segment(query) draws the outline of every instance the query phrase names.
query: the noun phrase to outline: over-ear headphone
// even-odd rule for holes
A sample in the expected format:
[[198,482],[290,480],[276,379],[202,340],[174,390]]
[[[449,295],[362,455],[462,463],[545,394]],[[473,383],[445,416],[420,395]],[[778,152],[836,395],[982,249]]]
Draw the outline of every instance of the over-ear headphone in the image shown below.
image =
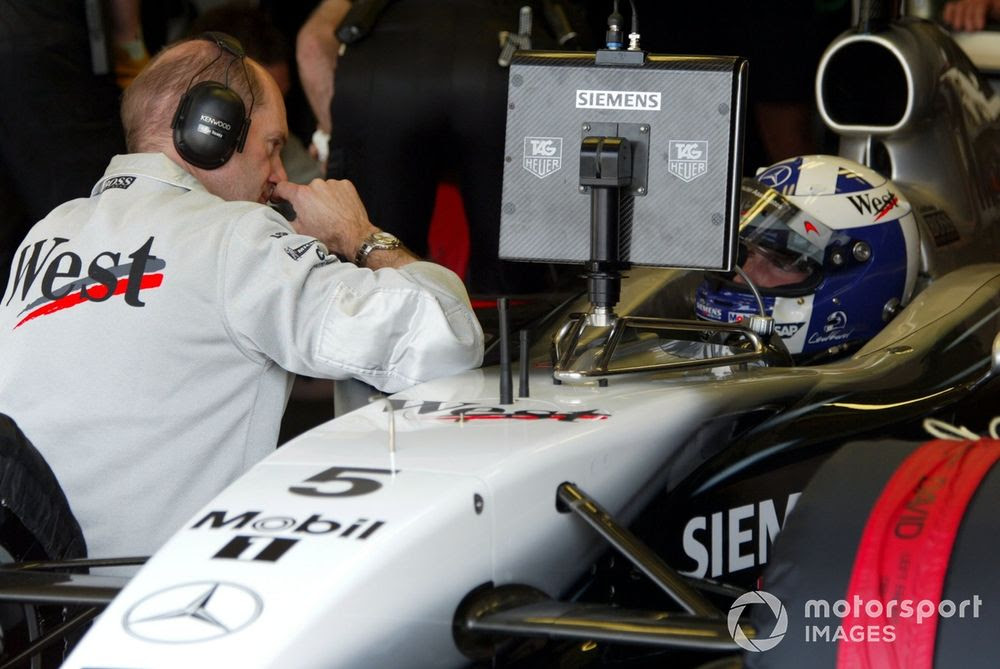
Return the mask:
[[[180,101],[172,121],[174,146],[181,157],[188,162],[200,168],[210,170],[218,168],[225,164],[237,150],[242,153],[251,121],[240,95],[228,86],[230,69],[238,60],[242,66],[251,94],[250,113],[254,105],[252,86],[245,62],[245,52],[238,40],[222,32],[207,32],[198,37],[216,43],[220,50],[219,56],[194,75]],[[230,54],[232,58],[226,70],[226,82],[204,81],[194,84],[195,79],[226,53]]]

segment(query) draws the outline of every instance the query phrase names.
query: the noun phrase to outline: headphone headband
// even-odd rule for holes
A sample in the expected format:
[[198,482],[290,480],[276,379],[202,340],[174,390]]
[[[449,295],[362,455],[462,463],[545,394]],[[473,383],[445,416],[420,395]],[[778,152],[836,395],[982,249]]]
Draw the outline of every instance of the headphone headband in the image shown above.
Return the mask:
[[236,58],[245,59],[245,51],[240,42],[234,37],[225,33],[216,31],[208,31],[201,34],[198,39],[201,39],[215,43],[220,49],[229,53]]

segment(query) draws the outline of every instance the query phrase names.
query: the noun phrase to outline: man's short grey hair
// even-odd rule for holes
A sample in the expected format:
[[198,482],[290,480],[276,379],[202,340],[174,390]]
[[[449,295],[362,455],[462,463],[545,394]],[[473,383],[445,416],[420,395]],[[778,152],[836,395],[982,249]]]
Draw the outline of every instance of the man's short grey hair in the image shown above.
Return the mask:
[[246,62],[246,75],[242,63],[216,44],[203,38],[193,38],[170,45],[153,58],[125,91],[122,99],[121,114],[128,151],[133,153],[161,151],[172,142],[171,122],[182,97],[191,85],[208,80],[228,84],[242,99],[246,109],[250,112],[251,90],[255,109],[264,103],[263,89],[259,75],[250,62]]

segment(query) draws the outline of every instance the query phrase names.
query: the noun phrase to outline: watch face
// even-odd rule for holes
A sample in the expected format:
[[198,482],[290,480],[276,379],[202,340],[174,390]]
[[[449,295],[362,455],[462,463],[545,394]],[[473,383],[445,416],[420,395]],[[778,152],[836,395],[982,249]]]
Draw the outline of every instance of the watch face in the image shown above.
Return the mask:
[[383,245],[392,246],[398,244],[399,242],[398,238],[390,233],[384,232],[378,232],[373,234],[372,240],[375,244],[380,246]]
[[365,266],[368,257],[374,250],[389,250],[396,249],[402,246],[402,241],[390,233],[380,231],[372,234],[361,244],[354,262],[360,266]]

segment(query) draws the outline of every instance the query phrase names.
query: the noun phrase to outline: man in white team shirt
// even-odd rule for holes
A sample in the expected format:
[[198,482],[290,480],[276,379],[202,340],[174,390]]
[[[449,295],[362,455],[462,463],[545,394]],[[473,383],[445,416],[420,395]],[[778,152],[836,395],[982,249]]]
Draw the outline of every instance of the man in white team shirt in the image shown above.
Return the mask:
[[[374,227],[350,182],[318,179],[305,187],[288,182],[279,154],[288,132],[280,89],[262,67],[243,56],[238,42],[215,33],[166,48],[137,78],[123,98],[122,113],[130,153],[115,157],[90,197],[67,202],[33,227],[16,252],[7,290],[0,305],[0,411],[13,417],[53,468],[83,529],[91,558],[150,554],[220,490],[274,448],[294,373],[337,379],[354,377],[390,393],[424,380],[480,365],[484,339],[460,278],[440,266],[420,261]],[[220,166],[196,167],[172,127],[180,99],[208,79],[241,98],[251,122],[243,144]],[[290,223],[266,205],[269,200],[289,201],[298,216]],[[210,114],[202,133],[226,126]]]

